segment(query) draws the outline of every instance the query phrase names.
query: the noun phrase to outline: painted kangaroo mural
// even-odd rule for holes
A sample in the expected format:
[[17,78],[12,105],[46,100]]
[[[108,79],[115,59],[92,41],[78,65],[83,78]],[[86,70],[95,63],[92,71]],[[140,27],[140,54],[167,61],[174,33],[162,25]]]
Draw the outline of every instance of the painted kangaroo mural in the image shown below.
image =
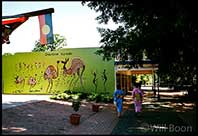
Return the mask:
[[58,76],[59,71],[58,67],[59,61],[57,61],[57,67],[56,69],[53,65],[49,65],[46,69],[44,73],[44,79],[46,80],[47,78],[48,82],[48,85],[46,91],[46,92],[50,92],[53,86],[53,79],[56,79]]
[[52,52],[24,53],[8,54],[2,55],[2,93],[9,94],[58,94],[69,90],[75,92],[82,92],[89,93],[93,92],[100,93],[109,92],[109,95],[114,92],[115,82],[114,60],[108,61],[103,61],[102,56],[95,55],[95,52],[100,48],[91,48],[63,49]]
[[84,89],[83,84],[82,78],[84,70],[85,70],[85,65],[83,61],[79,58],[73,58],[71,62],[71,64],[69,68],[66,67],[66,65],[69,60],[69,58],[65,59],[65,61],[60,61],[64,64],[63,67],[63,75],[73,75],[74,77],[70,82],[70,86],[73,81],[75,77],[75,74],[77,74],[80,80],[81,87]]

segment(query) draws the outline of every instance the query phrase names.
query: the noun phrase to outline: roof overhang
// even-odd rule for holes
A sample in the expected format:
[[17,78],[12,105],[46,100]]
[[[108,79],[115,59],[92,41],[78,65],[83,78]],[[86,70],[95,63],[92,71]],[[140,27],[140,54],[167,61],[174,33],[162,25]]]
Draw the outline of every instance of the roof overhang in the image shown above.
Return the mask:
[[54,11],[54,9],[52,8],[48,8],[50,9],[45,9],[31,12],[25,13],[14,15],[6,16],[2,16],[2,44],[6,43],[8,44],[10,43],[9,38],[9,37],[14,30],[26,21],[27,21],[29,17],[37,16],[40,15],[44,14],[53,13]]

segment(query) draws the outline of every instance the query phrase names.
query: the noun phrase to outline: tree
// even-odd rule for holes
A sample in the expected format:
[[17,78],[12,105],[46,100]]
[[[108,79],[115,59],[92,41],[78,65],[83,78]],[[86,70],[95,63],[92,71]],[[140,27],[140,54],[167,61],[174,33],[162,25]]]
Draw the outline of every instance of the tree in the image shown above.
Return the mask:
[[66,39],[65,37],[58,34],[54,34],[54,43],[52,44],[41,45],[40,42],[41,41],[37,41],[36,40],[35,45],[34,49],[31,51],[36,52],[37,52],[44,51],[42,52],[47,51],[52,51],[60,49],[66,46],[67,45],[66,43]]
[[4,53],[3,56],[11,56],[13,54],[11,53]]
[[87,4],[87,6],[96,11],[101,13],[96,19],[100,23],[107,24],[111,20],[120,26],[115,30],[106,29],[102,28],[98,28],[101,38],[100,42],[102,43],[101,49],[97,51],[98,54],[103,55],[103,58],[108,60],[113,58],[120,53],[122,60],[126,60],[126,55],[130,55],[134,61],[141,61],[143,57],[143,53],[152,61],[157,61],[159,64],[159,75],[162,79],[168,83],[170,82],[177,85],[184,84],[189,85],[193,88],[190,88],[189,92],[196,92],[196,84],[197,76],[196,71],[197,69],[195,59],[197,55],[198,49],[197,47],[198,43],[198,29],[197,14],[198,12],[196,7],[193,8],[194,2],[187,2],[176,0],[156,1],[126,0],[120,1],[83,1],[82,3],[83,5]]

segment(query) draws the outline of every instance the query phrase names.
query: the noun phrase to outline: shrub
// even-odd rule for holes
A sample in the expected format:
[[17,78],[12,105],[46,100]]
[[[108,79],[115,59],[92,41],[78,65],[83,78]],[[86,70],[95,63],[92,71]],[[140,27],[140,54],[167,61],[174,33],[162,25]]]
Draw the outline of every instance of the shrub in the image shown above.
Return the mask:
[[49,97],[51,98],[49,99],[53,99],[56,100],[57,96],[58,95],[53,95]]
[[80,98],[78,94],[71,94],[72,99],[79,99]]
[[79,95],[79,96],[80,98],[81,99],[87,99],[88,97],[88,93],[82,92],[77,94]]
[[113,96],[102,93],[100,94],[94,92],[94,93],[89,94],[85,92],[74,92],[73,90],[73,92],[69,90],[64,91],[63,93],[55,94],[51,96],[50,95],[50,99],[61,100],[78,99],[87,99],[89,101],[103,102],[106,103],[113,102]]
[[77,98],[78,99],[74,98],[72,102],[72,106],[74,111],[77,112],[79,110],[81,103],[79,99]]
[[106,95],[104,98],[104,102],[107,103],[105,102],[110,103],[108,102],[112,103],[113,101],[113,96]]
[[62,98],[65,100],[67,100],[71,98],[71,95],[70,95],[66,93],[62,93]]
[[70,90],[65,90],[64,93],[66,93],[70,95],[72,94],[72,91]]
[[96,96],[96,100],[95,98],[96,102],[102,102],[103,97],[102,99],[103,96],[101,94],[97,94]]
[[93,93],[89,95],[88,94],[88,99],[89,101],[93,101],[96,100],[96,99],[98,95],[99,94]]
[[70,95],[66,93],[61,93],[59,94],[55,94],[51,96],[50,95],[50,99],[61,100],[67,100],[71,98],[71,95]]

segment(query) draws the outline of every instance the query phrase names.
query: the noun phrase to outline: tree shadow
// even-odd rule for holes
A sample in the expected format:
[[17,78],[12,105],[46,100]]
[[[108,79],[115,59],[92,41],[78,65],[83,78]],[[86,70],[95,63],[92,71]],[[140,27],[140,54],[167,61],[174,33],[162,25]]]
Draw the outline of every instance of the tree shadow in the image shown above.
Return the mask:
[[[70,118],[69,120],[70,115],[74,112],[69,102],[63,101],[46,101],[45,100],[41,101],[32,103],[24,104],[20,106],[4,109],[2,111],[2,134],[63,134],[70,131],[74,128],[74,126],[70,124]],[[81,123],[85,121],[89,117],[94,115],[89,105],[83,104],[85,105],[81,106],[78,112],[81,116]],[[21,104],[23,103],[11,103],[12,105]]]
[[[129,104],[127,109],[125,110],[124,114],[120,119],[118,123],[114,129],[113,128],[112,134],[127,135],[181,135],[192,135],[196,134],[196,121],[194,120],[195,116],[196,109],[196,105],[194,102],[183,96],[178,97],[172,96],[162,96],[159,100],[156,98],[148,95],[144,97],[144,101],[142,107],[142,112],[140,117],[135,116],[135,112],[134,103]],[[182,118],[181,115],[185,115],[185,119]],[[191,112],[193,113],[186,115],[186,113],[188,113]],[[187,123],[190,122],[192,123]]]
[[145,97],[144,105],[147,109],[147,105],[149,107],[148,109],[152,110],[159,109],[164,110],[162,109],[169,110],[170,110],[178,112],[186,112],[191,111],[196,109],[196,101],[193,100],[189,97],[185,95],[181,96],[173,95],[172,96],[168,95],[164,95],[159,97],[161,98],[159,99],[156,97],[149,96]]
[[135,112],[134,111],[134,106],[130,106],[128,110],[125,111],[123,116],[119,119],[119,121],[111,133],[117,135],[117,134],[122,135],[192,135],[196,133],[196,128],[194,128],[188,124],[187,124],[179,117],[177,113],[167,108],[156,110],[146,110],[142,112],[140,116],[136,116]]

